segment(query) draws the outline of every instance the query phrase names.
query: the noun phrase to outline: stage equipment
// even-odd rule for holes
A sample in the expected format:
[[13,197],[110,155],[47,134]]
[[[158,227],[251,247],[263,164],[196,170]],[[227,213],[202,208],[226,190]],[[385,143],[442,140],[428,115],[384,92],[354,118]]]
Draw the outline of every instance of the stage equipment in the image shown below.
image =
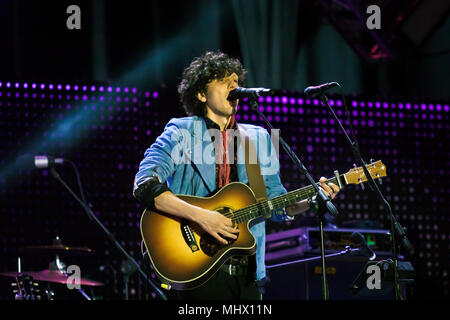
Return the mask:
[[227,100],[233,100],[247,98],[252,97],[256,95],[257,97],[266,96],[273,94],[273,92],[271,89],[263,88],[249,88],[239,87],[230,92],[227,98]]
[[[397,269],[398,267],[398,254],[397,241],[396,236],[398,238],[406,250],[407,250],[411,256],[413,252],[412,246],[407,238],[406,239],[405,231],[396,220],[392,212],[391,207],[385,198],[377,185],[368,172],[366,164],[361,155],[351,122],[351,118],[349,121],[351,133],[353,137],[353,141],[352,141],[333,110],[329,104],[327,96],[323,93],[318,96],[323,104],[327,106],[329,110],[336,122],[339,129],[344,135],[349,144],[354,156],[360,164],[363,170],[363,175],[365,175],[370,183],[368,184],[376,194],[383,205],[387,214],[390,219],[391,228],[390,228],[394,266],[394,276],[395,300],[402,299],[399,285]],[[350,112],[349,112],[344,99],[344,106],[347,112],[348,117],[350,116]]]
[[91,208],[91,204],[88,204],[85,198],[82,187],[81,182],[78,171],[75,164],[71,161],[67,159],[64,159],[65,162],[71,163],[76,173],[82,199],[79,198],[74,192],[60,176],[53,166],[49,166],[49,171],[53,177],[61,183],[66,189],[77,201],[83,208],[89,219],[96,223],[100,228],[107,236],[116,247],[136,269],[143,278],[152,286],[155,291],[163,300],[167,300],[167,298],[161,290],[154,284],[152,279],[146,274],[135,260],[120,244],[115,238],[113,234],[105,227],[93,212]]

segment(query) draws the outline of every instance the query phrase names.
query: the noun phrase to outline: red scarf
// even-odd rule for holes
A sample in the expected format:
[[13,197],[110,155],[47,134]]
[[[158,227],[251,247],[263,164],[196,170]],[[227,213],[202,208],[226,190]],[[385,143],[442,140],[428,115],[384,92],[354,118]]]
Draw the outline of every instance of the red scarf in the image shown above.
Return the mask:
[[[230,168],[231,168],[229,159],[228,146],[228,139],[227,130],[223,130],[225,131],[221,131],[223,144],[223,148],[219,148],[219,155],[222,159],[222,163],[218,163],[218,176],[219,178],[218,183],[218,187],[221,188],[229,183],[230,173]],[[233,115],[230,120],[228,127],[225,129],[233,129],[235,124],[235,116]],[[230,135],[232,139],[231,130]]]

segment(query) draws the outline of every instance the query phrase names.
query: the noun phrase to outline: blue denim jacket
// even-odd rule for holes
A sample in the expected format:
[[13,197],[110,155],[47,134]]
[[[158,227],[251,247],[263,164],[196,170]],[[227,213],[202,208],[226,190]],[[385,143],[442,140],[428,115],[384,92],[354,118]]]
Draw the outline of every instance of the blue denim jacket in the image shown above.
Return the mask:
[[[200,117],[195,116],[191,117],[170,119],[163,132],[146,151],[135,178],[133,192],[141,184],[151,177],[157,177],[161,183],[167,181],[168,186],[174,194],[201,196],[207,196],[216,190],[216,165],[214,155],[214,147],[210,132],[207,129],[205,121]],[[261,127],[245,124],[239,124],[239,127],[244,129],[252,140],[257,150],[258,159],[269,199],[287,193],[279,178],[279,162],[269,133]],[[266,277],[265,262],[265,222],[264,220],[252,226],[250,230],[256,240],[257,246],[256,256],[257,268],[257,281]],[[248,179],[244,159],[243,147],[239,145],[237,153],[237,160],[238,180],[243,183],[248,184]],[[271,221],[281,221],[293,219],[283,210],[272,213]]]

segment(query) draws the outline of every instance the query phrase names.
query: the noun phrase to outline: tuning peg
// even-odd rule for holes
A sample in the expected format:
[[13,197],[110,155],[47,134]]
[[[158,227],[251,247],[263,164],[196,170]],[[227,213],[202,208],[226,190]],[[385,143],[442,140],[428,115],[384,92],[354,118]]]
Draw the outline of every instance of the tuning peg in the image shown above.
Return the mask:
[[372,157],[370,160],[370,163],[373,163],[374,161],[374,159]]
[[365,188],[364,184],[362,183],[362,179],[360,178],[358,179],[361,187],[361,190],[364,190]]
[[[382,185],[383,181],[382,183],[382,179],[377,179],[377,183],[378,181],[379,185]],[[376,176],[378,178],[381,176],[377,173]]]

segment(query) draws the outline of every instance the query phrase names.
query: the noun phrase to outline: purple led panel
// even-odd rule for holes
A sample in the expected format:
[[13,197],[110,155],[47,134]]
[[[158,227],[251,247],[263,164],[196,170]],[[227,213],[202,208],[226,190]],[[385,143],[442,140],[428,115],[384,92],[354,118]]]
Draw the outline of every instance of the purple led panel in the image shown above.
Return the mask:
[[[146,150],[160,134],[170,118],[184,116],[176,95],[161,95],[159,91],[152,88],[139,89],[128,86],[114,86],[109,84],[17,82],[2,80],[0,84],[0,125],[3,133],[0,166],[5,167],[23,150],[34,146],[37,153],[43,153],[70,158],[78,165],[87,197],[102,221],[135,257],[140,257],[140,243],[139,222],[142,210],[131,194],[134,176]],[[346,97],[353,127],[366,162],[371,158],[383,161],[387,168],[387,175],[381,188],[402,225],[408,228],[408,236],[415,248],[417,255],[414,262],[420,277],[441,282],[443,293],[448,295],[448,254],[449,244],[448,213],[443,209],[450,190],[443,182],[448,181],[450,160],[446,143],[449,139],[449,102],[377,99],[352,97]],[[120,270],[121,257],[93,224],[88,221],[78,206],[45,171],[22,170],[8,178],[0,177],[0,189],[6,200],[0,211],[8,228],[2,230],[3,251],[1,271],[15,270],[17,258],[17,248],[35,244],[50,244],[53,237],[58,235],[70,245],[86,245],[97,251],[97,256],[88,261],[86,268],[110,265]],[[280,94],[258,99],[260,110],[266,114],[299,156],[317,180],[322,176],[331,177],[336,169],[343,173],[351,169],[354,160],[334,121],[318,100],[305,98],[302,94]],[[383,209],[367,187],[364,191],[355,185],[348,185],[334,201],[341,214],[335,223],[341,226],[345,223],[371,221],[388,229]],[[280,151],[281,179],[289,191],[303,186],[307,181],[295,168],[285,153]],[[267,232],[271,233],[298,227],[313,218],[308,211],[304,216],[285,223],[267,223]],[[238,121],[265,126],[249,107],[248,101],[243,101],[239,108]],[[343,100],[337,96],[329,96],[330,103],[341,120],[345,119]],[[58,168],[63,176],[75,184],[70,167]],[[137,298],[139,293],[137,279],[133,278],[130,286],[134,291],[130,298]],[[96,279],[112,279],[105,271],[97,274]],[[49,262],[39,261],[44,269]],[[122,293],[111,293],[112,298]],[[343,122],[348,130],[348,121]]]

